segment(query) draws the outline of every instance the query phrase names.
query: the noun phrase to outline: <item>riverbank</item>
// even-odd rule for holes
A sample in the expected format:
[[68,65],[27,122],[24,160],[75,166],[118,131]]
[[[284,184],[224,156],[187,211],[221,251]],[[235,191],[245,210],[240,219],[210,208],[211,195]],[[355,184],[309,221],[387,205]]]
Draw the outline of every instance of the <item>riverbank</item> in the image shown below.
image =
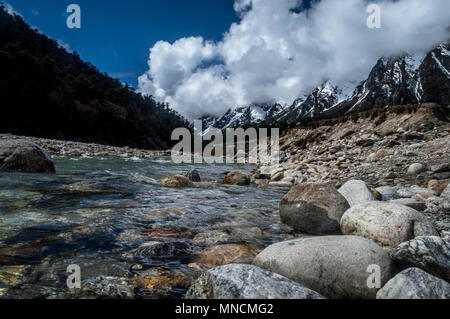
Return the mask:
[[97,156],[101,157],[104,156],[118,156],[126,158],[128,157],[145,158],[153,156],[166,156],[170,155],[170,151],[158,151],[138,149],[127,147],[117,147],[92,143],[87,143],[40,138],[25,136],[21,136],[9,134],[0,134],[0,140],[13,140],[34,143],[45,149],[50,155],[79,157],[80,156],[88,157]]

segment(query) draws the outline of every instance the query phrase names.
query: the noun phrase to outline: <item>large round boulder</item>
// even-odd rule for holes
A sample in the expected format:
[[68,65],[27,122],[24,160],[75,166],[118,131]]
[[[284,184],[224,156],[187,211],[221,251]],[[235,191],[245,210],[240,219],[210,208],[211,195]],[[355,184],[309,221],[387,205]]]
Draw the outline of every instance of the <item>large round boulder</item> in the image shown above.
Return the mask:
[[422,269],[431,274],[446,280],[450,282],[450,238],[445,239],[437,236],[431,236],[425,237],[416,238],[401,244],[391,251],[391,257],[400,267],[405,268],[416,267]]
[[44,173],[55,174],[55,166],[49,154],[44,149],[33,143],[13,140],[0,140],[0,170],[13,171],[27,173]]
[[371,240],[355,236],[322,236],[318,237],[303,238],[274,244],[268,247],[254,258],[253,264],[269,271],[277,273],[301,284],[329,298],[375,298],[378,288],[368,284],[373,270],[379,266],[381,286],[385,284],[394,274],[394,266],[387,252]]
[[423,214],[407,206],[392,203],[380,202],[368,202],[362,204],[356,205],[349,209],[344,215],[341,220],[341,229],[343,234],[361,236],[371,239],[384,246],[394,247],[404,242],[419,236],[431,236],[438,235],[431,221]]
[[233,171],[228,173],[222,182],[222,184],[228,185],[232,185],[245,186],[249,185],[251,181],[251,179],[250,175],[245,173],[241,171]]
[[352,206],[369,201],[374,201],[375,197],[364,181],[358,180],[351,180],[346,182],[343,186],[338,189],[339,193],[344,196],[348,203]]
[[304,183],[293,187],[283,198],[280,204],[280,216],[282,222],[302,232],[313,234],[334,234],[339,233],[339,225],[341,217],[350,206],[345,198],[333,187],[328,185],[322,184]]
[[377,299],[450,299],[450,284],[439,278],[433,276],[417,268],[410,268],[403,271],[390,280],[383,288],[378,291],[377,295]]
[[253,265],[241,264],[231,264],[225,266],[217,267],[210,270],[205,273],[197,279],[188,291],[186,297],[189,299],[324,299],[321,295],[305,287],[282,276],[262,269]]

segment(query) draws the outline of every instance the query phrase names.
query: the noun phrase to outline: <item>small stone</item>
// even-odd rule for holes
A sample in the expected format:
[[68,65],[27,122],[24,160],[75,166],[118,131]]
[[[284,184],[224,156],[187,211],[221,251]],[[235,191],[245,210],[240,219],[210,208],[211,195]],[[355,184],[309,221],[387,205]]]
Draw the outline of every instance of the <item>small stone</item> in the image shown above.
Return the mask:
[[410,165],[408,169],[407,174],[409,176],[416,176],[425,170],[425,166],[423,164],[417,163],[413,163],[415,164]]
[[201,178],[200,175],[198,171],[194,169],[186,173],[185,176],[186,177],[191,181],[194,182],[201,182]]
[[250,184],[251,179],[249,175],[243,172],[239,171],[228,172],[221,184],[230,185],[246,186]]
[[178,188],[190,187],[192,186],[192,182],[186,177],[181,175],[168,175],[160,180],[160,184],[164,186]]

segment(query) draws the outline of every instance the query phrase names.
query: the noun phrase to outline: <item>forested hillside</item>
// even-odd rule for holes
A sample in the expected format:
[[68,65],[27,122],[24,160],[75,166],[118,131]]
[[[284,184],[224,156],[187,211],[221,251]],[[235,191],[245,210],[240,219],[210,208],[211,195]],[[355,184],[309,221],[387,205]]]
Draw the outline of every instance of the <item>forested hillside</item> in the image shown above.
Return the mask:
[[70,53],[58,46],[57,42],[34,30],[19,16],[10,15],[1,4],[0,14],[0,133],[10,133],[114,145],[157,149],[169,147],[171,134],[173,128],[189,126],[188,122],[165,104],[158,103],[152,98],[136,93],[129,87],[101,72],[93,65],[82,61],[77,53]]

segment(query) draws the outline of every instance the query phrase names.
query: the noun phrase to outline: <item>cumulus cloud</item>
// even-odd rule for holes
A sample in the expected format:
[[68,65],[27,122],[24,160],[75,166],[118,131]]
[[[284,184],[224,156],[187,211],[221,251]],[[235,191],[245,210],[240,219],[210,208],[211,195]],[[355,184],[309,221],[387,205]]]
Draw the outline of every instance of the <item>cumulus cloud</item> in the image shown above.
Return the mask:
[[232,24],[220,42],[212,42],[199,37],[182,38],[171,44],[162,40],[150,49],[149,70],[139,78],[139,91],[153,95],[160,101],[169,102],[174,109],[191,119],[206,115],[220,115],[227,109],[252,103],[273,102],[290,103],[301,95],[307,93],[327,78],[339,83],[349,81],[360,81],[364,79],[379,57],[397,54],[405,51],[412,52],[423,51],[448,38],[450,2],[446,0],[383,0],[377,1],[381,8],[382,29],[369,29],[366,25],[368,0],[328,0],[316,1],[310,9],[304,11],[301,0],[235,0],[234,9],[241,18],[239,23]]

